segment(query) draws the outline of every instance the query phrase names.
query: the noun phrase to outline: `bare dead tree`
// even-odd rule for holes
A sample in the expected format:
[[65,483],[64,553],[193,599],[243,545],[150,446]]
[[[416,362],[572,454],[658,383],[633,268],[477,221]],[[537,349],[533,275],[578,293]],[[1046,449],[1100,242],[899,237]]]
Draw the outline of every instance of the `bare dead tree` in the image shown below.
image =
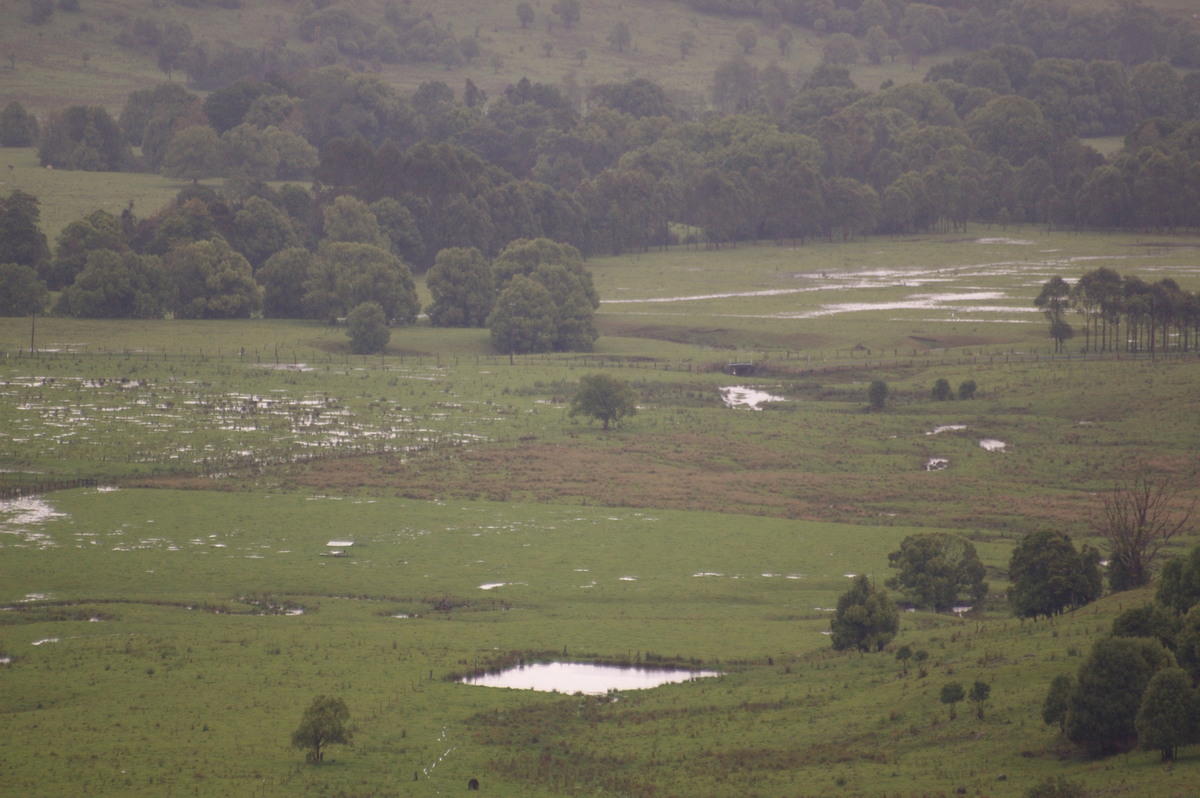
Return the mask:
[[1103,496],[1099,516],[1093,520],[1093,528],[1108,541],[1110,553],[1109,576],[1111,590],[1120,591],[1142,587],[1151,581],[1153,565],[1170,541],[1187,530],[1197,506],[1197,498],[1186,504],[1181,498],[1181,487],[1171,477],[1141,470]]

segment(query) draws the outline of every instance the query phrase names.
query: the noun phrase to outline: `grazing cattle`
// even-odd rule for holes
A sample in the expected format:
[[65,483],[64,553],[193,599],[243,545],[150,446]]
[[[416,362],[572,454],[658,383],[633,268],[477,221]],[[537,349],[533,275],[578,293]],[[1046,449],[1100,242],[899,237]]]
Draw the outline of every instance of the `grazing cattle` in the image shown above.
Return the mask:
[[475,778],[471,778],[468,783],[468,790],[478,790],[480,785],[479,780]]

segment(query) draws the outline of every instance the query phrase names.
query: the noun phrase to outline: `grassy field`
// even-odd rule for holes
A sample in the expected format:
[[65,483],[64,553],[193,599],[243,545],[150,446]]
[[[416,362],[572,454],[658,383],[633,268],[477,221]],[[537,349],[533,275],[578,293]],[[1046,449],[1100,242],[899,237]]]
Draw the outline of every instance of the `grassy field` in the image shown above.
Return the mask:
[[[1003,601],[1008,554],[1019,535],[1048,525],[1087,539],[1097,496],[1132,462],[1195,480],[1197,358],[1054,357],[1030,301],[1049,274],[1073,278],[1096,263],[1196,288],[1195,242],[981,230],[968,237],[698,252],[682,250],[590,262],[603,299],[595,354],[495,358],[483,330],[397,329],[386,356],[348,356],[344,330],[303,322],[107,322],[40,318],[31,356],[29,320],[0,319],[0,488],[79,481],[85,486],[0,502],[0,690],[1,784],[18,795],[437,795],[462,789],[474,777],[493,795],[861,796],[1020,795],[1045,776],[1062,775],[1105,795],[1191,795],[1198,761],[1192,748],[1170,769],[1149,752],[1085,761],[1038,717],[1051,677],[1072,671],[1120,610],[1146,601],[1148,594],[1119,594],[1049,623],[1012,620]],[[841,655],[828,650],[829,610],[853,573],[887,578],[886,556],[909,533],[943,528],[970,536],[987,565],[992,596],[969,618],[906,612],[898,641],[930,652],[926,677],[903,673],[892,655]],[[622,694],[615,700],[466,686],[451,678],[495,663],[556,658],[685,664],[722,670],[721,678]],[[578,376],[602,368],[634,382],[641,412],[612,433],[566,416],[565,402]],[[321,692],[345,698],[356,729],[356,742],[313,769],[287,743],[305,705]],[[952,722],[937,695],[947,680],[993,685],[984,719],[963,708]],[[779,397],[759,411],[724,406],[721,389],[741,382]],[[978,399],[935,403],[929,391],[936,378],[977,381]],[[886,412],[866,413],[865,384],[881,377],[893,388]],[[733,381],[720,368],[731,360],[756,362],[756,375]],[[356,540],[348,558],[321,557],[335,539]]]
[[16,189],[33,195],[39,199],[40,225],[53,249],[59,232],[68,224],[96,210],[104,210],[117,216],[132,203],[134,214],[140,217],[151,216],[173,198],[185,184],[153,174],[48,170],[39,165],[36,148],[0,148],[0,196],[7,196]]
[[[57,492],[41,505],[46,518],[4,542],[5,599],[16,602],[3,629],[6,758],[3,767],[5,787],[25,795],[97,794],[434,795],[462,788],[474,776],[499,795],[562,795],[603,790],[624,795],[937,795],[967,785],[972,794],[1018,794],[1043,775],[1065,773],[1092,783],[1153,783],[1158,794],[1185,794],[1191,759],[1166,772],[1141,753],[1097,763],[1060,761],[1061,745],[1035,714],[1049,677],[1072,668],[1119,605],[1114,599],[1052,624],[1020,624],[996,612],[970,619],[906,614],[902,640],[931,652],[928,678],[902,677],[892,656],[837,655],[827,652],[828,611],[849,574],[866,567],[874,574],[909,528],[874,529],[702,513],[467,502],[436,503],[277,493],[174,492],[125,489]],[[471,687],[445,680],[514,650],[542,656],[685,661],[725,671],[720,679],[620,695],[619,701]],[[285,743],[309,697],[322,692],[345,696],[357,725],[357,743],[320,769],[305,767]],[[994,698],[983,721],[964,712],[951,723],[935,694],[950,678],[991,682]],[[355,537],[361,548],[350,558],[319,557],[333,535]],[[995,564],[1004,547],[983,545],[983,557]],[[304,614],[257,614],[266,603]]]
[[[673,92],[685,105],[704,106],[715,67],[742,51],[733,37],[746,21],[695,13],[681,3],[658,0],[588,0],[579,23],[568,30],[557,24],[548,32],[547,20],[558,21],[548,0],[534,1],[535,23],[522,30],[515,12],[516,3],[480,3],[467,0],[416,0],[408,5],[432,13],[441,25],[452,25],[457,36],[476,35],[483,53],[468,64],[450,69],[437,62],[382,65],[383,78],[407,94],[426,81],[443,81],[459,92],[467,78],[494,97],[522,77],[555,85],[568,84],[585,90],[589,85],[649,76]],[[134,0],[83,1],[80,13],[56,13],[44,26],[34,26],[27,21],[27,4],[15,2],[0,5],[0,44],[12,60],[2,65],[7,96],[40,113],[74,104],[101,104],[116,113],[130,92],[165,80],[151,53],[139,54],[119,48],[112,39],[139,16],[162,24],[182,21],[190,25],[194,38],[255,48],[265,41],[284,40],[288,48],[309,54],[314,46],[295,37],[295,5],[283,0],[261,0],[232,13],[210,5],[186,9],[172,3],[156,9]],[[798,30],[788,56],[782,56],[771,31],[762,26],[750,60],[760,67],[774,60],[790,72],[807,75],[820,61],[826,37],[810,30]],[[917,64],[859,65],[854,74],[864,88],[874,88],[887,79],[898,83],[920,81],[933,60]],[[606,42],[610,31],[622,20],[632,29],[632,46],[619,54]],[[363,18],[382,20],[382,2],[354,3]],[[684,59],[678,46],[682,32],[691,31],[698,43]]]

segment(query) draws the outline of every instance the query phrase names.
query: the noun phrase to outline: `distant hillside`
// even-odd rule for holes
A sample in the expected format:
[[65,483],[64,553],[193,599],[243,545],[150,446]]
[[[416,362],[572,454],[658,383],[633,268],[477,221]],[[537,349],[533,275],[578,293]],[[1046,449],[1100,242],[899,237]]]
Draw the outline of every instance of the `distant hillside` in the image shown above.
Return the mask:
[[[477,39],[480,52],[469,61],[448,67],[441,61],[386,63],[339,53],[340,60],[359,61],[363,68],[377,67],[388,82],[407,92],[426,81],[440,80],[459,90],[467,77],[493,97],[521,77],[553,84],[574,81],[579,85],[648,76],[674,91],[692,95],[701,103],[716,65],[741,51],[734,37],[743,20],[698,13],[680,3],[657,0],[588,0],[578,22],[568,30],[550,10],[549,0],[531,3],[535,20],[523,30],[516,14],[517,1],[481,4],[467,0],[418,0],[403,7],[430,14],[432,30]],[[174,3],[147,4],[138,0],[113,0],[103,3],[80,0],[78,13],[56,12],[42,25],[31,24],[27,3],[7,3],[0,7],[0,44],[4,49],[5,95],[38,112],[75,104],[99,102],[113,110],[119,109],[129,92],[168,79],[158,67],[154,43],[137,37],[133,29],[187,24],[193,42],[209,41],[210,53],[226,45],[258,49],[267,43],[318,62],[326,60],[318,43],[301,38],[297,9],[304,5],[274,0],[246,3],[243,8],[225,9],[212,4],[190,7]],[[798,31],[789,55],[784,59],[765,31],[749,57],[760,66],[777,59],[789,70],[810,70],[820,61],[821,37],[810,31]],[[337,8],[351,8],[367,29],[377,29],[384,21],[385,0],[360,0],[335,4]],[[620,53],[605,40],[621,20],[630,28],[630,43]],[[679,51],[682,32],[691,31],[696,42],[685,59]],[[904,72],[918,80],[925,70],[905,67]],[[171,79],[185,79],[178,71]]]
[[[264,70],[338,62],[360,69],[375,70],[405,94],[427,81],[443,81],[459,92],[467,79],[493,97],[522,77],[575,90],[578,98],[589,85],[646,76],[668,89],[681,107],[699,108],[706,102],[715,68],[740,53],[759,69],[774,61],[790,73],[806,75],[819,64],[834,35],[852,36],[863,51],[871,22],[878,21],[894,41],[906,43],[876,64],[863,55],[850,68],[857,85],[872,91],[886,81],[902,83],[922,80],[929,66],[1017,34],[986,18],[982,27],[957,3],[933,2],[947,35],[930,33],[928,43],[915,38],[908,3],[888,3],[887,19],[877,20],[864,12],[872,3],[845,0],[825,5],[778,0],[772,5],[716,0],[589,0],[579,3],[578,19],[568,25],[552,0],[477,2],[473,0],[304,0],[295,3],[282,0],[57,0],[12,1],[0,6],[1,66],[5,100],[18,100],[37,113],[76,104],[102,104],[115,112],[130,92],[169,79],[189,82],[192,89],[210,89],[258,58]],[[1117,5],[1107,0],[1073,0],[1044,6],[1052,23],[1063,24],[1068,11],[1115,14]],[[1140,22],[1153,10],[1187,20],[1195,15],[1193,0],[1148,0],[1130,12]],[[197,58],[206,61],[209,80],[195,80]],[[1192,47],[1185,32],[1176,35],[1176,48]],[[529,8],[525,22],[518,15],[518,6]]]

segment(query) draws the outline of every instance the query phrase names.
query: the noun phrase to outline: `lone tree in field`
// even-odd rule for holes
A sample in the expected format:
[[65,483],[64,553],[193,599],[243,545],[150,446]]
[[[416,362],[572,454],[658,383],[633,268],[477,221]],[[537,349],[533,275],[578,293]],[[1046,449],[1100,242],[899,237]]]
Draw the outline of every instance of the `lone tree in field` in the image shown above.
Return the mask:
[[879,380],[875,380],[870,383],[867,393],[868,400],[871,408],[878,410],[882,410],[885,405],[889,390],[886,382]]
[[1138,468],[1134,476],[1122,485],[1118,485],[1104,495],[1099,516],[1093,520],[1093,527],[1108,541],[1110,552],[1109,576],[1110,588],[1115,592],[1138,588],[1151,583],[1153,565],[1171,540],[1188,531],[1197,503],[1196,498],[1186,504],[1180,501],[1180,488],[1169,476],[1148,473],[1144,468]]
[[961,599],[976,604],[988,593],[984,567],[973,545],[959,536],[942,532],[909,535],[901,543],[900,549],[888,555],[889,566],[898,570],[898,574],[885,582],[887,587],[906,593],[919,606],[928,607],[940,612],[951,610]]
[[856,649],[864,652],[879,651],[893,639],[898,631],[899,617],[893,601],[881,590],[877,589],[866,575],[858,575],[851,589],[839,597],[834,617],[831,621],[831,640],[834,650]]
[[991,684],[979,681],[975,681],[968,695],[968,698],[975,706],[976,717],[983,720],[984,716],[985,706],[990,696]]
[[292,747],[307,750],[306,761],[311,764],[318,764],[323,760],[324,748],[331,744],[350,744],[353,734],[346,726],[349,716],[349,711],[343,699],[326,696],[317,696],[304,712],[300,725],[292,734]]
[[611,424],[636,414],[636,392],[628,382],[603,374],[591,374],[580,378],[578,387],[570,403],[569,416],[583,415],[600,421],[604,430],[608,430]]
[[565,28],[569,31],[572,26],[580,21],[581,17],[581,3],[577,0],[558,0],[551,6],[551,10],[560,17]]
[[939,699],[941,703],[949,705],[949,716],[952,721],[956,718],[956,704],[964,699],[965,695],[964,689],[961,683],[955,682],[950,682],[943,685],[940,692]]
[[520,2],[516,7],[516,13],[522,29],[527,29],[534,21],[535,17],[535,13],[529,2]]

